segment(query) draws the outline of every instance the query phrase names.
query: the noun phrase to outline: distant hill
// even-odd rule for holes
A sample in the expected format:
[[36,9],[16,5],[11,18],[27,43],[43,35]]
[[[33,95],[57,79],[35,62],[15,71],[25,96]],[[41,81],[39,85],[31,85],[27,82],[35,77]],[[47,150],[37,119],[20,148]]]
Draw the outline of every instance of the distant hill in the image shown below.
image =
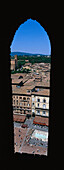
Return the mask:
[[40,56],[38,55],[43,56],[41,55],[45,56],[46,55],[40,54],[34,54],[23,52],[11,52],[10,56],[11,55],[12,56],[16,55],[21,56],[25,55],[32,56]]

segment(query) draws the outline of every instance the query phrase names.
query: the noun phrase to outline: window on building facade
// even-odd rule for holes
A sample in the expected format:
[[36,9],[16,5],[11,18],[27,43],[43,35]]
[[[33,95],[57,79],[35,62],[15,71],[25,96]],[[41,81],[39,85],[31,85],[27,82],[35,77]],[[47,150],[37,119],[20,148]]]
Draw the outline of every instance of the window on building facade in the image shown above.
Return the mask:
[[34,103],[31,104],[34,106]]
[[37,102],[40,102],[40,99],[37,99]]
[[17,103],[18,105],[18,100],[16,101]]
[[30,100],[30,98],[27,98],[27,100]]
[[38,102],[38,106],[39,108],[39,104]]
[[41,113],[45,115],[47,113],[44,111]]
[[26,100],[26,97],[23,97],[23,100]]
[[46,99],[43,99],[43,103],[46,103]]
[[15,100],[13,100],[14,105],[15,104]]
[[37,110],[37,114],[40,114],[40,110]]
[[19,133],[19,138],[21,136]]
[[44,105],[43,103],[43,109],[47,108],[46,107],[45,103]]
[[22,99],[22,97],[19,98]]

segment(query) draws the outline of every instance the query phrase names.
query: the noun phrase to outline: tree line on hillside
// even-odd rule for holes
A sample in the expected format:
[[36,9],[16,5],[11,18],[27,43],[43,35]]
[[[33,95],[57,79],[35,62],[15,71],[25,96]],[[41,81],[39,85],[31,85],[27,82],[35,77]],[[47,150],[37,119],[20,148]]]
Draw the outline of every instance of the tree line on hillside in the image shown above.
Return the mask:
[[34,56],[36,57],[32,56],[17,56],[18,60],[22,60],[24,61],[19,61],[19,64],[23,65],[27,62],[24,60],[29,60],[29,62],[33,64],[36,63],[43,63],[41,62],[47,63],[51,63],[51,57],[39,56],[40,57]]
[[[37,56],[39,57],[35,56],[17,56],[18,61],[17,66],[16,70],[17,69],[18,69],[22,67],[26,62],[25,60],[29,60],[27,61],[31,63],[31,64],[38,63],[51,63],[51,57],[43,56]],[[14,60],[14,55],[13,58]],[[12,59],[12,58],[11,57],[11,59]]]

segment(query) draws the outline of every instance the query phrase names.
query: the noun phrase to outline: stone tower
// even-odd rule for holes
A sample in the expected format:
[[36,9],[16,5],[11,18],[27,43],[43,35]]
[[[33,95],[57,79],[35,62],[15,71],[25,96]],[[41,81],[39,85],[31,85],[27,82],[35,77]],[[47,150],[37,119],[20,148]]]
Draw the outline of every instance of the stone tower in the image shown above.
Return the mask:
[[13,56],[15,57],[15,70],[17,66],[17,55]]

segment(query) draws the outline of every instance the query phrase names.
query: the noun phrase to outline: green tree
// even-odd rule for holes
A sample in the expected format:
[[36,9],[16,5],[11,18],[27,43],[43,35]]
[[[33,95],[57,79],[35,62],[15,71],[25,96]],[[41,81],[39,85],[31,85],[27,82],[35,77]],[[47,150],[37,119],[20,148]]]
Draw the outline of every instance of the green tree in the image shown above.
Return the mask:
[[18,60],[17,68],[20,68],[21,66],[21,62],[19,61]]

